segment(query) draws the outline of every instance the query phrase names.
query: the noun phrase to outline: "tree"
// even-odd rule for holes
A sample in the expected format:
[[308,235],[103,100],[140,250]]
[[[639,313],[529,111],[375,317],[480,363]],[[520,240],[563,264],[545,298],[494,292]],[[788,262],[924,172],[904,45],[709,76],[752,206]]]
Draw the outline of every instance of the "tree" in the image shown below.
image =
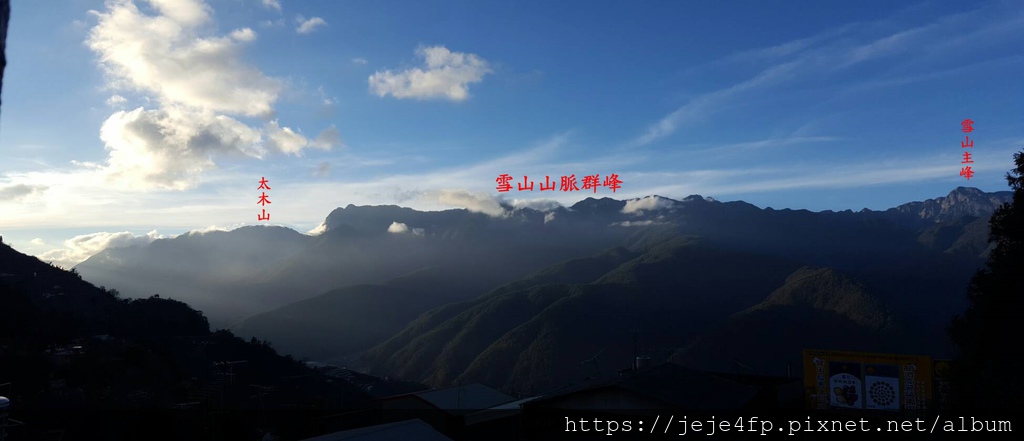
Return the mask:
[[1005,176],[1014,193],[1012,203],[1003,204],[993,215],[990,221],[989,242],[994,244],[986,266],[974,275],[968,288],[969,306],[963,315],[954,318],[949,330],[951,337],[961,352],[954,361],[952,382],[954,402],[958,408],[1022,409],[1021,399],[1024,395],[1024,385],[1018,377],[1024,369],[1024,356],[1020,352],[1024,346],[1024,335],[1018,315],[1024,311],[1024,151],[1014,154],[1015,168]]

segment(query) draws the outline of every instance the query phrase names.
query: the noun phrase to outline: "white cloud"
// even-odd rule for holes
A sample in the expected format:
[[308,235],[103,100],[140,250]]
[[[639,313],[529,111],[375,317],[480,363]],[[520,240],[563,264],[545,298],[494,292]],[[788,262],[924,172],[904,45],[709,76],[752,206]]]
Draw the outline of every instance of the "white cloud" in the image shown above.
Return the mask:
[[126,98],[118,94],[114,94],[106,100],[106,104],[111,107],[123,107],[127,102]]
[[284,19],[280,18],[276,20],[264,20],[260,22],[260,26],[265,28],[284,27],[285,23]]
[[[211,11],[208,5],[198,0],[149,0],[150,3],[163,15],[184,26],[194,27],[203,24],[209,20]],[[132,2],[123,0],[119,3],[130,3]]]
[[674,204],[673,200],[656,196],[648,196],[643,198],[627,200],[625,205],[622,209],[621,212],[625,214],[638,214],[647,211],[671,208]]
[[478,193],[462,190],[446,190],[430,192],[430,195],[439,203],[443,205],[465,208],[470,211],[486,214],[493,217],[497,217],[506,215],[506,210],[501,204],[501,198],[489,195],[485,193]]
[[108,12],[92,12],[99,19],[85,43],[99,55],[99,62],[111,79],[110,87],[132,89],[153,94],[165,105],[178,104],[210,111],[253,116],[270,116],[273,112],[273,105],[282,87],[281,81],[265,76],[258,69],[242,62],[240,42],[228,37],[205,36],[200,32],[211,20],[208,6],[199,0],[154,0],[153,4],[163,15],[149,16],[141,12],[134,2],[122,0],[107,2]]
[[555,212],[549,212],[545,214],[544,221],[545,224],[551,222],[555,220],[556,214]]
[[135,235],[127,231],[115,233],[105,232],[100,232],[77,236],[64,242],[64,248],[54,249],[46,252],[38,257],[44,261],[51,262],[64,268],[69,268],[108,248],[126,247],[136,245],[143,245],[164,237],[154,230],[145,235]]
[[43,239],[39,238],[33,238],[30,242],[30,244],[38,246],[42,246],[46,245],[45,241]]
[[250,42],[255,40],[257,35],[251,28],[242,28],[231,32],[230,37],[239,42]]
[[184,234],[190,236],[195,235],[203,235],[207,233],[214,232],[221,232],[230,231],[239,228],[245,224],[237,224],[230,227],[222,227],[215,225],[211,225],[205,228],[190,230]]
[[315,139],[311,140],[287,127],[280,127],[275,119],[268,123],[264,130],[267,136],[267,146],[271,149],[278,152],[295,155],[300,154],[302,150],[309,147],[327,150],[334,146],[339,146],[341,143],[340,133],[333,125],[323,130]]
[[214,167],[212,156],[239,153],[252,157],[261,157],[265,154],[259,144],[261,136],[259,131],[229,117],[208,112],[198,112],[178,107],[171,107],[155,110],[146,110],[140,107],[134,110],[116,112],[105,121],[100,131],[100,137],[109,152],[106,167],[101,171],[107,178],[128,188],[146,189],[157,188],[182,190],[195,187],[201,173]]
[[305,147],[309,144],[309,140],[300,134],[287,127],[280,127],[276,119],[267,124],[265,130],[268,139],[267,146],[277,151],[288,154],[298,154]]
[[353,64],[362,65],[366,65],[368,62],[365,58],[357,57],[351,60]]
[[20,184],[14,184],[0,187],[0,201],[17,201],[41,194],[48,189],[48,186],[42,185]]
[[425,230],[421,228],[409,228],[407,224],[395,221],[389,226],[387,230],[389,233],[400,234],[410,233],[415,235],[422,236],[425,234]]
[[[107,1],[105,12],[91,11],[99,19],[85,42],[98,56],[98,62],[108,76],[108,88],[139,92],[143,101],[154,99],[157,108],[115,112],[107,119],[99,133],[109,154],[105,164],[74,162],[134,189],[160,188],[182,190],[197,187],[202,173],[215,167],[214,160],[223,155],[242,155],[255,158],[265,157],[264,145],[274,152],[297,155],[306,147],[328,149],[341,140],[336,129],[311,142],[292,128],[279,126],[276,119],[267,124],[264,132],[240,121],[232,115],[271,118],[274,114],[274,105],[283,87],[282,81],[265,75],[242,59],[242,48],[257,37],[251,28],[236,29],[225,36],[210,35],[213,10],[202,0],[150,0],[158,15],[147,15],[131,0]],[[122,106],[127,100],[115,94],[107,103]]]
[[326,220],[325,222],[321,222],[318,226],[308,231],[306,234],[312,236],[317,236],[327,231],[327,227]]
[[314,17],[306,19],[300,15],[296,17],[296,21],[299,23],[295,31],[300,34],[308,34],[320,27],[326,26],[327,22],[321,17]]
[[278,11],[281,11],[281,5],[279,0],[262,0],[262,2],[263,6],[269,9],[274,9]]
[[476,55],[451,51],[443,46],[431,46],[416,49],[416,55],[424,60],[425,68],[413,68],[396,72],[391,70],[379,71],[368,77],[371,91],[381,97],[390,96],[397,98],[408,98],[421,99],[442,98],[454,101],[461,101],[469,98],[468,85],[481,82],[485,75],[492,72],[488,62]]

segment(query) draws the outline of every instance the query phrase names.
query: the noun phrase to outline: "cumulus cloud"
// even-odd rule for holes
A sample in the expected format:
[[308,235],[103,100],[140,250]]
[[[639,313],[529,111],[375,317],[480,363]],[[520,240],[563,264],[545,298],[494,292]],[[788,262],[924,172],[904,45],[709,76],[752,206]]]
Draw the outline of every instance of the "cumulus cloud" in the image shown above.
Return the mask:
[[[267,116],[273,114],[273,105],[282,87],[282,82],[267,76],[241,60],[241,42],[229,37],[204,36],[200,31],[211,21],[210,8],[200,0],[150,0],[160,15],[147,16],[131,1],[109,1],[107,12],[92,11],[99,21],[86,40],[87,46],[99,55],[99,62],[111,79],[114,87],[133,89],[155,95],[162,103],[186,105],[209,111],[256,116]],[[255,35],[249,30],[239,34]]]
[[38,195],[48,189],[48,187],[43,185],[16,184],[0,187],[0,201],[18,201],[28,197]]
[[298,23],[296,30],[296,32],[300,34],[308,34],[320,27],[326,26],[327,22],[323,18],[317,17],[306,19],[300,15],[295,18]]
[[279,1],[280,0],[262,0],[262,2],[263,6],[269,9],[274,9],[278,11],[281,11],[281,5]]
[[44,240],[40,238],[33,238],[30,242],[30,244],[37,246],[43,246],[46,244]]
[[227,116],[175,107],[169,107],[164,109],[152,110],[137,109],[130,111],[119,111],[110,116],[101,127],[100,137],[109,152],[105,174],[114,181],[129,186],[183,190],[195,187],[199,174],[214,167],[211,155],[218,154],[239,153],[253,157],[261,157],[265,154],[259,144],[261,135],[259,131]]
[[405,234],[409,233],[421,236],[425,234],[425,230],[421,228],[409,228],[407,224],[395,221],[388,227],[387,232],[395,234]]
[[476,55],[451,51],[442,45],[416,49],[416,55],[424,61],[424,66],[395,72],[391,70],[379,71],[369,77],[370,91],[381,97],[390,96],[400,99],[404,98],[425,99],[440,98],[455,101],[462,101],[469,98],[469,85],[480,82],[485,75],[493,72],[487,61]]
[[675,203],[671,200],[657,196],[649,196],[637,199],[627,200],[625,205],[621,211],[622,213],[629,214],[633,213],[638,214],[644,211],[656,210],[668,208],[672,207]]
[[[203,0],[148,0],[158,14],[144,14],[132,0],[107,1],[105,12],[90,11],[98,20],[85,42],[98,56],[98,62],[109,78],[108,87],[141,93],[143,101],[156,103],[156,108],[114,112],[102,125],[100,137],[109,153],[106,164],[79,164],[95,170],[131,189],[163,188],[181,190],[196,187],[202,173],[215,167],[214,159],[223,155],[239,155],[263,159],[267,150],[296,155],[308,147],[328,149],[341,137],[328,132],[325,139],[310,141],[292,128],[280,126],[275,118],[263,131],[239,121],[235,116],[271,118],[274,114],[274,105],[283,87],[282,80],[269,77],[243,60],[241,53],[245,45],[257,37],[251,28],[236,29],[225,36],[210,35],[213,11]],[[113,95],[107,104],[120,105],[127,101],[119,95]]]
[[143,245],[165,237],[154,230],[144,235],[136,235],[126,231],[114,233],[108,232],[100,232],[76,236],[64,242],[64,248],[51,250],[39,256],[41,260],[51,262],[65,268],[69,268],[108,248],[127,247],[137,245]]
[[487,194],[477,193],[461,190],[441,190],[432,193],[438,203],[445,205],[464,208],[470,211],[486,214],[494,217],[498,217],[506,215],[506,210],[501,203],[501,199]]
[[368,63],[368,62],[365,58],[357,57],[351,60],[353,64],[362,65],[364,65]]

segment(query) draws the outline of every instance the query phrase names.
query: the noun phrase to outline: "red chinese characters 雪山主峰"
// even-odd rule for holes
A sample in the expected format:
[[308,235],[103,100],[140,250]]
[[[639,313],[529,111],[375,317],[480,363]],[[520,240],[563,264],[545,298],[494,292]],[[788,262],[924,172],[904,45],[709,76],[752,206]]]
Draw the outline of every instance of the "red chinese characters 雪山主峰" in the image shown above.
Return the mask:
[[[973,127],[974,121],[970,119],[964,119],[961,123],[963,133],[970,133],[974,131]],[[975,173],[970,165],[962,167],[959,175],[969,180],[973,177]],[[974,148],[974,141],[970,139],[969,135],[965,135],[965,140],[961,142],[961,148]],[[963,151],[963,159],[961,164],[973,164],[972,154],[968,151]]]

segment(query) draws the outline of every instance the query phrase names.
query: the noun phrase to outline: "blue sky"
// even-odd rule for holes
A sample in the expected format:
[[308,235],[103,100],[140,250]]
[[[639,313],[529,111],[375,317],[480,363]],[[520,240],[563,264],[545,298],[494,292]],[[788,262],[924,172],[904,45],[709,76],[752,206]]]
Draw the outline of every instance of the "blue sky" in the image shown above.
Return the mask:
[[[0,127],[0,227],[6,241],[23,251],[69,266],[106,246],[143,242],[192,230],[256,224],[259,177],[269,179],[272,222],[305,231],[316,227],[333,208],[346,205],[397,204],[422,209],[463,207],[499,215],[498,199],[539,206],[549,199],[568,205],[594,193],[496,191],[494,179],[503,172],[521,178],[618,174],[624,184],[616,193],[600,187],[595,195],[628,198],[654,194],[677,198],[695,194],[777,208],[876,209],[941,196],[960,185],[1003,191],[1013,152],[1024,149],[1020,73],[1024,67],[1024,6],[1019,2],[821,2],[817,1],[743,2],[566,2],[392,1],[357,2],[266,0],[95,1],[15,2],[11,24]],[[959,176],[963,118],[975,120],[974,176],[969,182]]]

